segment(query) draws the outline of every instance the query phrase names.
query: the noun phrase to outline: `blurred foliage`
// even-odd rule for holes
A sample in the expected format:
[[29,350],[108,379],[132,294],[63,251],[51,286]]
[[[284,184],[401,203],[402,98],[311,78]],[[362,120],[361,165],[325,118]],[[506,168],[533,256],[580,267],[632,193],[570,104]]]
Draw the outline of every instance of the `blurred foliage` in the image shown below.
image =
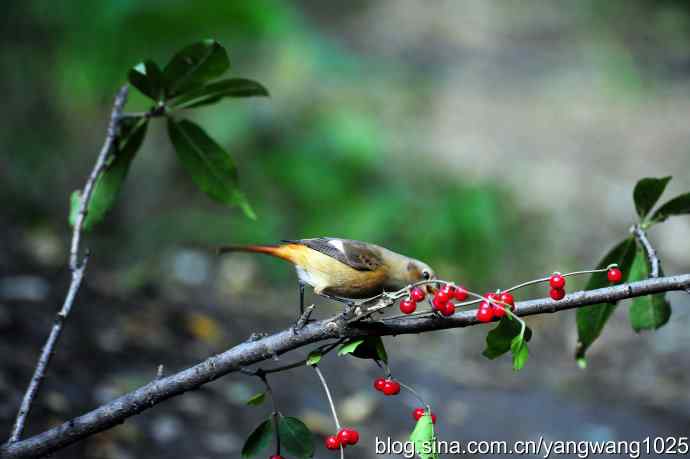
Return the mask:
[[[4,70],[5,117],[0,173],[0,204],[10,208],[10,216],[31,227],[46,225],[61,233],[66,231],[64,220],[71,190],[80,186],[103,138],[108,106],[116,89],[125,79],[128,68],[147,57],[162,62],[175,50],[200,38],[215,37],[228,48],[232,70],[263,82],[273,96],[267,101],[227,101],[194,116],[237,160],[241,185],[259,217],[254,223],[193,193],[193,185],[171,158],[172,153],[161,137],[165,127],[153,119],[147,138],[115,210],[93,236],[97,249],[119,248],[106,261],[121,267],[152,258],[161,251],[185,242],[209,247],[220,243],[271,242],[286,238],[331,235],[373,241],[430,262],[443,276],[471,276],[479,282],[498,279],[491,276],[497,264],[520,272],[532,269],[534,247],[545,222],[539,215],[521,215],[499,179],[487,183],[468,181],[462,171],[438,164],[423,151],[407,151],[396,143],[397,128],[381,124],[381,110],[398,110],[398,117],[413,119],[424,114],[432,80],[401,68],[398,61],[381,61],[355,54],[317,29],[296,3],[274,0],[247,2],[119,1],[89,2],[81,0],[64,7],[37,1],[11,2],[6,6],[0,62]],[[583,20],[591,20],[593,32],[616,37],[603,52],[619,60],[604,59],[611,76],[629,87],[642,84],[623,34],[605,21],[628,10],[629,2],[583,2],[579,8]],[[664,8],[655,11],[653,35],[687,38],[688,16],[666,14],[685,7],[667,1]],[[133,90],[127,110],[146,109],[145,97]],[[638,20],[644,17],[650,2],[633,2]],[[395,108],[381,106],[391,100],[380,94],[398,92]],[[289,270],[280,269],[275,278],[292,279]],[[326,7],[310,4],[316,16]]]

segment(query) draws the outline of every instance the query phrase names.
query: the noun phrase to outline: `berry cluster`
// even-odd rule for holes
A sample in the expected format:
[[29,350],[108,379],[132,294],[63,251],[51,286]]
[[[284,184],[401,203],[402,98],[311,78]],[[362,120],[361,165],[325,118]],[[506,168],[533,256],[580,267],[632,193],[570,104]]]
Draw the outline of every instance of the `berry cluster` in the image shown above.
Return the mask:
[[[416,407],[413,412],[412,415],[415,421],[418,421],[426,412],[426,408],[422,407]],[[434,424],[436,424],[436,415],[432,412],[430,412],[431,417],[433,425]]]
[[396,395],[400,392],[401,388],[400,383],[390,378],[386,379],[382,378],[379,378],[374,381],[374,388],[378,391],[382,393],[387,396]]
[[326,438],[325,443],[327,449],[332,450],[336,450],[341,447],[345,447],[348,445],[355,445],[359,440],[359,434],[356,430],[349,428],[341,428],[336,435],[331,435]]
[[[382,392],[386,395],[397,395],[400,391],[401,387],[400,383],[392,379],[377,378],[374,382],[374,386],[376,390]],[[419,421],[419,420],[427,411],[427,409],[423,407],[418,407],[413,410],[412,415],[415,421]],[[436,424],[436,416],[433,412],[429,411],[433,424]]]
[[455,312],[455,305],[452,300],[462,301],[466,300],[468,295],[467,290],[463,287],[446,284],[434,294],[434,297],[432,301],[433,309],[442,315],[447,317],[453,315]]
[[514,298],[512,294],[508,292],[498,293],[491,293],[491,292],[484,295],[485,300],[481,302],[477,310],[476,315],[477,320],[481,322],[489,322],[496,318],[500,318],[506,316],[506,307],[510,308],[511,312],[515,309]]
[[550,290],[549,294],[552,299],[556,301],[563,299],[566,295],[565,289],[564,289],[566,281],[564,277],[559,273],[556,272],[550,276],[549,280]]
[[[459,286],[454,286],[446,284],[440,289],[436,291],[432,300],[433,309],[442,315],[447,317],[455,314],[455,305],[451,300],[461,301],[465,301],[468,295],[467,290]],[[410,314],[415,312],[418,303],[424,300],[426,296],[425,292],[418,287],[411,289],[407,298],[403,299],[400,303],[400,311],[405,314]]]
[[[556,301],[562,300],[566,296],[565,287],[566,281],[564,276],[557,272],[552,274],[549,278],[550,291],[549,293],[551,298]],[[623,279],[622,271],[615,265],[607,268],[607,278],[610,283],[618,283]]]

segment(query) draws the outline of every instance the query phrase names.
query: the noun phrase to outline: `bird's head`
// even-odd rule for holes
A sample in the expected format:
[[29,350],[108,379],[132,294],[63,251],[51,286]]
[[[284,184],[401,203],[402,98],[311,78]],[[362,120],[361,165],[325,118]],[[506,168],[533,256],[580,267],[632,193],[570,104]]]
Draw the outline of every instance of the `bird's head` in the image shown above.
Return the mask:
[[[407,265],[406,273],[407,277],[406,281],[410,284],[425,280],[433,279],[437,278],[433,270],[429,265],[421,261],[414,259],[409,259]],[[427,284],[426,289],[430,294],[432,292],[431,288],[431,284]]]

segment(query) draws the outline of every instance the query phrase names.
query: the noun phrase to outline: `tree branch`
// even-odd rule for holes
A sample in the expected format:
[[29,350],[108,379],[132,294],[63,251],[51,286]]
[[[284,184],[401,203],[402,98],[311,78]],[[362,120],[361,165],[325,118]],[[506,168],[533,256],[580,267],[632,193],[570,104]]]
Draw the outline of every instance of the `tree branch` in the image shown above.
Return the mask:
[[649,277],[654,278],[658,278],[661,273],[660,266],[660,261],[654,248],[649,240],[645,231],[640,225],[635,225],[632,229],[633,234],[640,244],[645,252],[645,254],[650,265],[650,272]]
[[107,156],[115,140],[120,117],[127,98],[128,86],[124,84],[118,92],[115,98],[105,140],[93,168],[81,194],[81,200],[73,231],[70,249],[69,266],[71,273],[71,282],[61,310],[58,312],[49,336],[41,352],[35,369],[19,408],[8,443],[13,443],[20,439],[33,402],[37,394],[56,344],[61,334],[64,324],[71,310],[75,298],[81,284],[88,259],[88,253],[79,264],[79,252],[82,229],[87,212],[87,205],[91,197],[96,180],[101,172],[105,167]]
[[[440,318],[435,315],[384,319],[377,321],[364,321],[347,324],[338,316],[305,325],[297,334],[288,329],[255,341],[245,342],[189,368],[167,377],[155,380],[100,407],[51,429],[24,440],[6,444],[0,447],[0,458],[5,459],[40,457],[121,423],[167,399],[196,388],[225,375],[313,343],[331,339],[408,334],[478,325],[474,310],[458,312],[449,318]],[[685,290],[690,288],[690,273],[646,280],[599,289],[569,293],[565,299],[556,302],[549,298],[526,301],[516,303],[516,315],[523,316],[556,312],[604,302],[610,302],[667,291]]]

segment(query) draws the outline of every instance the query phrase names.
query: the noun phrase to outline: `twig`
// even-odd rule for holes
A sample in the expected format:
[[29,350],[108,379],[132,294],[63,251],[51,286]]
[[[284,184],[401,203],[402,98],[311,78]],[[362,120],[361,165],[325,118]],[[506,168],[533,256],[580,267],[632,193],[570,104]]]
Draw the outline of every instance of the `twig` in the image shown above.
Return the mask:
[[92,171],[88,178],[83,190],[72,236],[69,260],[69,268],[71,272],[71,283],[61,309],[57,314],[49,336],[42,350],[32,377],[20,405],[8,443],[13,443],[20,439],[29,413],[44,376],[51,357],[66,320],[70,313],[75,298],[81,284],[88,259],[88,252],[79,264],[79,249],[83,225],[87,211],[87,205],[90,199],[96,179],[105,167],[107,157],[115,140],[117,133],[118,123],[127,98],[128,86],[124,85],[120,89],[115,98],[105,140]]
[[653,246],[649,240],[645,231],[639,224],[632,227],[632,232],[644,250],[648,261],[650,265],[650,272],[649,277],[654,278],[658,278],[660,274],[660,261]]
[[318,376],[326,394],[332,414],[337,431],[341,431],[341,426],[339,421],[335,407],[329,388],[321,371],[318,367],[318,365],[313,365],[313,368]]
[[[341,330],[330,326],[334,318],[308,323],[296,336],[289,329],[252,342],[244,342],[195,366],[147,384],[87,413],[41,433],[20,441],[0,446],[0,458],[7,459],[43,456],[116,425],[168,399],[251,365],[311,344],[340,337]],[[535,314],[550,313],[606,302],[613,302],[625,299],[669,291],[682,291],[690,288],[690,274],[675,275],[586,291],[573,292],[561,301],[544,298],[516,303],[516,315],[522,317]],[[425,317],[416,317],[388,319],[350,324],[342,330],[346,338],[414,334],[428,331],[480,325],[473,310],[459,312],[449,318]]]

